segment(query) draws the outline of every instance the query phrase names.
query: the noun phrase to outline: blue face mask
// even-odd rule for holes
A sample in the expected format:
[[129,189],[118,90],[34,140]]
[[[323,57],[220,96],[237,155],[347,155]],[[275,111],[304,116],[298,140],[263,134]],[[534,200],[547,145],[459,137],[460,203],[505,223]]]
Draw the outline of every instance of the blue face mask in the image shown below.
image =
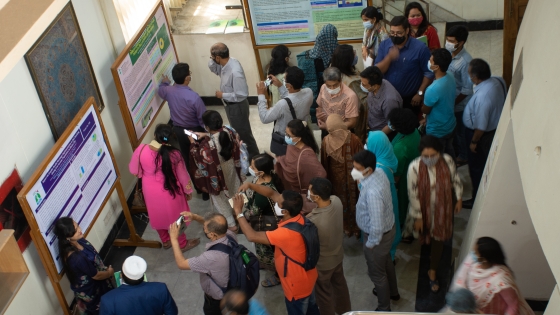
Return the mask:
[[363,25],[365,29],[370,29],[374,26],[373,25],[370,21],[367,21],[363,22]]
[[289,145],[295,145],[300,141],[294,142],[292,138],[287,135],[285,135],[285,142]]
[[249,166],[248,170],[251,175],[257,177],[257,176],[254,170],[250,167]]
[[391,124],[389,120],[388,123],[388,128],[393,131],[395,131],[395,130]]
[[354,59],[352,65],[353,66],[355,66],[357,64],[358,60],[358,56],[356,55],[355,54]]

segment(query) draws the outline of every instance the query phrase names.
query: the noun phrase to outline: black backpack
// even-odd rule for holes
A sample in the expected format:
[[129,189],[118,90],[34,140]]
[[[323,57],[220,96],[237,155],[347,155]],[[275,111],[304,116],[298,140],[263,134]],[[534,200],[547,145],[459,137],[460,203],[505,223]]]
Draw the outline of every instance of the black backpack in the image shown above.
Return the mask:
[[230,236],[227,236],[229,242],[229,246],[221,243],[216,244],[207,249],[223,252],[229,256],[230,267],[228,284],[226,288],[220,287],[211,276],[207,274],[214,283],[221,289],[223,293],[231,289],[238,289],[244,291],[249,300],[255,293],[259,285],[260,277],[260,267],[257,257],[244,246],[240,244]]
[[314,223],[309,220],[308,218],[304,217],[304,224],[302,225],[296,222],[287,223],[283,227],[299,233],[302,237],[306,248],[306,259],[304,263],[301,263],[295,260],[288,256],[281,250],[282,254],[285,256],[284,271],[284,278],[287,274],[288,259],[304,268],[307,271],[315,268],[319,258],[320,252],[319,238],[318,234],[318,230]]

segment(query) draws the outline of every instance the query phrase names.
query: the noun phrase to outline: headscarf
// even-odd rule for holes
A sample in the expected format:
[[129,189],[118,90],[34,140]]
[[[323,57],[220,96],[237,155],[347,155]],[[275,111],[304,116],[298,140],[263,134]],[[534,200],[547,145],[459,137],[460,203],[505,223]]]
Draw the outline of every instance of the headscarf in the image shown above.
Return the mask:
[[331,157],[335,160],[341,163],[345,161],[342,149],[343,145],[347,142],[351,134],[343,120],[341,116],[337,114],[332,114],[328,116],[326,121],[327,129],[329,133],[323,140],[325,144],[325,148],[327,155]]
[[338,45],[337,36],[338,38],[338,32],[335,26],[331,24],[326,24],[319,33],[316,38],[314,47],[309,51],[309,58],[321,58],[326,69],[329,65],[334,51]]
[[397,171],[398,161],[394,153],[391,143],[385,133],[381,131],[370,131],[367,140],[367,150],[368,150],[375,154],[377,163],[389,168],[393,173]]

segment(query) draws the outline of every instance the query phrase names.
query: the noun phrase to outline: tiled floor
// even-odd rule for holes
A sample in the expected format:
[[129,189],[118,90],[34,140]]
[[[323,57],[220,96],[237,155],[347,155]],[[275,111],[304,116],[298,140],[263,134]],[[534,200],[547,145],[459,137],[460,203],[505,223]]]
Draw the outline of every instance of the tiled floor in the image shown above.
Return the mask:
[[225,5],[239,5],[241,4],[239,0],[190,0],[183,6],[183,10],[173,19],[173,33],[178,35],[207,33],[206,32],[208,28],[213,21],[222,20],[243,19],[243,15],[242,10],[226,10]]
[[[180,309],[180,314],[202,314],[203,294],[199,284],[199,276],[191,271],[180,271],[175,264],[171,250],[139,248],[134,253],[145,258],[148,264],[147,278],[151,281],[160,281],[166,283]],[[373,285],[367,275],[367,269],[362,251],[361,243],[356,239],[345,238],[344,243],[345,254],[344,261],[345,274],[350,292],[353,310],[374,310],[377,306],[377,299],[370,293]],[[397,250],[397,262],[396,269],[401,300],[392,304],[392,311],[410,312],[414,311],[420,252],[420,246],[417,241],[410,245],[400,244]],[[502,39],[501,31],[471,33],[466,47],[474,58],[479,57],[489,61],[494,75],[501,75],[501,43]],[[264,304],[271,314],[286,314],[282,289],[278,286],[271,288],[260,288],[254,297]],[[268,148],[272,125],[261,125],[256,106],[251,106],[250,113],[250,119],[254,135],[261,150]],[[465,209],[455,218],[454,257],[461,245],[470,214],[470,210]],[[202,244],[184,254],[185,258],[193,257],[202,253],[207,242],[201,227],[198,223],[192,223],[187,230],[188,238],[201,237]],[[209,201],[203,201],[199,196],[195,196],[189,204],[192,212],[203,214],[212,210]],[[466,166],[459,168],[460,176],[465,184],[464,195],[465,200],[470,198],[471,189]],[[158,240],[157,233],[148,226],[143,236],[147,240]],[[245,236],[239,235],[239,241],[250,249],[254,250],[253,245],[246,240]],[[222,107],[215,106],[211,108],[219,111],[227,124],[227,118]],[[263,271],[261,278],[269,276]],[[203,2],[190,0],[189,3]]]

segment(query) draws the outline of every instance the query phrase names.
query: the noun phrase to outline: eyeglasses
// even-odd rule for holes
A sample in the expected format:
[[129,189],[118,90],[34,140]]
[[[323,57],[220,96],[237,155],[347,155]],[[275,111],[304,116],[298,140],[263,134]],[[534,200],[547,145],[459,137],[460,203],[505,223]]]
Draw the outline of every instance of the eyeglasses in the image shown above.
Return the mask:
[[405,32],[390,32],[390,36],[394,36],[401,37],[405,35]]

